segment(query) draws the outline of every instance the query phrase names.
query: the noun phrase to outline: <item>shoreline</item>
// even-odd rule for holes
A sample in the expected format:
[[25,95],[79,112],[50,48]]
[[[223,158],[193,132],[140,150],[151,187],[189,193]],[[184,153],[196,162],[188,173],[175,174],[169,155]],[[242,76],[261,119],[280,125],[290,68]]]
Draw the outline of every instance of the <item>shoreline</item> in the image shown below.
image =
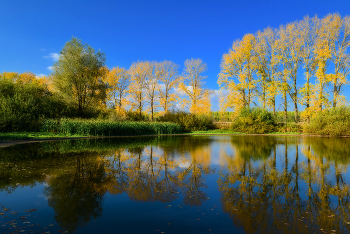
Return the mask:
[[181,134],[171,134],[149,135],[143,135],[121,136],[84,136],[70,137],[72,136],[64,137],[57,137],[41,138],[37,138],[18,140],[0,140],[0,148],[4,148],[20,144],[25,144],[41,142],[55,141],[68,140],[86,139],[103,138],[116,138],[137,137],[141,137],[164,136],[186,136],[191,135],[195,136],[206,135],[213,135],[240,136],[244,136],[248,135],[253,136],[280,136],[303,137],[319,137],[332,138],[336,137],[341,138],[349,138],[350,136],[341,136],[321,135],[317,135],[295,134],[258,134],[238,133],[185,133]]

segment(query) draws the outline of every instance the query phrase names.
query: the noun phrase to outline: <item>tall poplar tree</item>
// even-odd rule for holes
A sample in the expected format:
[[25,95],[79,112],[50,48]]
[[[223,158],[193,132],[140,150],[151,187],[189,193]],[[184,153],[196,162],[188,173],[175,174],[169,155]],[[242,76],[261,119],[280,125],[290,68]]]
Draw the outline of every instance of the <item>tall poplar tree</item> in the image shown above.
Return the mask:
[[208,113],[210,110],[210,91],[203,88],[205,76],[202,76],[202,73],[206,71],[206,64],[200,59],[192,59],[190,60],[186,60],[184,64],[185,65],[183,73],[183,80],[179,83],[179,88],[188,96],[189,100],[183,99],[182,102],[184,105],[188,105],[191,113]]

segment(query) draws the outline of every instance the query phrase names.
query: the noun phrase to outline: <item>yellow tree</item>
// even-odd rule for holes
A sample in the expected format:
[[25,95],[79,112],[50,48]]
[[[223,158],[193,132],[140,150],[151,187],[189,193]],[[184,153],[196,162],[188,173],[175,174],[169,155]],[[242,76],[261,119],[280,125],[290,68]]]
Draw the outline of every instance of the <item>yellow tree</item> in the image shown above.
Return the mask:
[[4,73],[0,73],[0,78],[2,79],[15,81],[18,76],[18,73],[16,72],[2,72]]
[[322,111],[323,107],[329,107],[330,105],[328,97],[329,95],[327,92],[327,87],[329,83],[335,76],[335,74],[327,74],[327,69],[331,60],[332,56],[332,52],[330,47],[335,37],[336,31],[333,27],[334,22],[332,17],[333,16],[329,15],[321,20],[321,24],[317,31],[317,36],[315,40],[314,49],[316,64],[316,72],[315,74],[316,78],[315,85],[311,86],[313,88],[311,97],[312,101],[312,105],[311,110],[313,112]]
[[[256,81],[253,76],[255,69],[254,63],[256,58],[254,51],[255,42],[255,38],[252,34],[248,34],[243,37],[242,41],[235,41],[232,47],[228,53],[223,55],[221,66],[221,71],[219,75],[218,84],[224,89],[229,90],[231,96],[226,99],[231,102],[224,105],[233,108],[236,112],[245,107],[249,107],[253,100],[255,94],[256,88]],[[238,81],[237,83],[233,80],[235,79]]]
[[140,116],[142,115],[143,106],[144,106],[146,80],[148,79],[151,73],[152,69],[152,65],[150,62],[146,61],[141,61],[132,64],[129,70],[130,77],[131,83],[129,87],[129,94],[132,101],[131,104],[131,108],[136,110],[138,111]]
[[203,80],[207,77],[200,75],[206,71],[206,64],[200,59],[192,59],[190,60],[186,60],[184,65],[185,65],[183,73],[183,78],[179,85],[179,89],[185,93],[188,96],[189,100],[183,99],[182,101],[183,105],[188,105],[191,113],[208,113],[210,110],[210,91],[203,88],[204,81]]
[[284,122],[287,123],[288,105],[288,97],[287,95],[291,89],[289,83],[291,77],[291,73],[292,61],[290,57],[291,55],[291,49],[292,51],[290,37],[289,35],[292,30],[291,28],[294,28],[293,24],[290,24],[286,26],[281,26],[277,32],[278,36],[278,43],[277,41],[279,58],[281,66],[281,86],[282,98],[284,109]]
[[350,72],[350,59],[347,50],[350,45],[350,17],[346,16],[343,20],[339,14],[330,14],[324,19],[329,20],[328,25],[330,28],[330,48],[332,55],[331,59],[334,65],[334,74],[330,81],[333,87],[333,97],[332,104],[334,108],[339,104],[344,104],[345,96],[341,96],[340,93],[342,86],[348,83],[347,78]]
[[159,97],[159,78],[162,74],[157,70],[154,68],[156,67],[158,63],[154,62],[155,63],[150,63],[150,69],[148,77],[145,82],[145,91],[146,101],[149,105],[147,110],[151,112],[151,121],[153,121],[154,115],[154,111],[157,107],[156,102],[158,101]]
[[35,74],[34,74],[30,72],[26,72],[19,74],[19,75],[16,80],[17,83],[21,83],[26,84],[24,83],[29,83],[33,82],[36,78]]
[[277,53],[276,34],[272,28],[267,28],[262,32],[258,32],[256,36],[257,40],[255,50],[256,55],[257,59],[254,65],[257,73],[260,78],[260,88],[261,86],[260,98],[263,104],[263,108],[272,108],[275,117],[276,111],[276,98],[279,93],[280,86],[278,64],[279,66],[279,58]]
[[315,73],[316,69],[316,58],[314,53],[314,49],[315,39],[317,35],[316,31],[317,31],[320,26],[320,21],[316,16],[311,19],[309,17],[305,17],[300,23],[302,28],[301,33],[304,42],[301,56],[303,64],[305,70],[306,82],[299,91],[301,98],[301,103],[306,107],[302,113],[301,117],[306,119],[309,123],[311,113],[310,106],[311,94],[311,90],[312,84],[311,86],[310,80]]
[[157,63],[157,64],[155,68],[157,74],[158,72],[159,76],[159,81],[162,82],[161,86],[159,102],[160,107],[163,109],[163,113],[167,113],[169,110],[174,104],[178,99],[178,97],[176,93],[172,92],[172,90],[178,86],[180,80],[180,76],[178,74],[178,65],[170,61],[163,61],[165,62]]
[[295,118],[295,122],[299,121],[298,120],[298,107],[299,99],[298,94],[299,92],[297,84],[298,76],[298,71],[302,64],[302,56],[304,45],[304,37],[302,37],[302,32],[303,26],[301,22],[295,22],[287,25],[285,29],[286,29],[286,34],[283,34],[283,36],[286,36],[286,43],[289,48],[288,61],[286,63],[289,75],[291,80],[291,86],[289,90],[288,88],[289,93],[294,105]]
[[117,67],[112,68],[108,73],[107,77],[106,82],[108,85],[108,98],[112,100],[113,106],[116,110],[119,115],[123,115],[125,113],[125,109],[128,102],[127,101],[126,97],[127,89],[130,83],[130,76],[127,70],[123,68],[121,68],[117,66]]

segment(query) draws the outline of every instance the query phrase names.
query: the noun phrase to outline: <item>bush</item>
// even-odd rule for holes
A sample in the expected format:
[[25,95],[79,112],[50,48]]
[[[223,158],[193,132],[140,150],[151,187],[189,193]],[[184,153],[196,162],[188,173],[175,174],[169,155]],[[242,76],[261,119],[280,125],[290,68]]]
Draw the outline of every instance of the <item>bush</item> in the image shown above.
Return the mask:
[[52,120],[48,119],[41,122],[40,132],[50,132],[61,133],[69,135],[81,135],[104,136],[117,136],[140,135],[163,134],[172,134],[183,133],[181,128],[178,124],[172,123],[163,123],[141,122],[117,122],[105,120],[92,120],[72,119],[68,119]]
[[340,107],[330,108],[324,110],[318,113],[310,119],[310,124],[306,125],[303,131],[310,134],[320,135],[343,136],[350,136],[350,107],[341,106]]
[[303,126],[304,125],[295,123],[291,122],[293,123],[286,123],[288,124],[280,123],[276,124],[275,131],[276,132],[284,133],[289,132],[295,132],[302,133],[303,131]]
[[45,118],[57,118],[66,115],[69,111],[68,107],[52,93],[48,91],[46,87],[35,81],[28,83],[17,83],[12,80],[6,79],[2,79],[0,76],[0,131],[4,132],[21,131],[39,131],[40,119]]
[[253,134],[256,134],[269,133],[274,131],[274,126],[275,122],[272,114],[266,110],[261,108],[246,108],[242,110],[241,111],[236,119],[235,119],[231,126],[231,130],[238,132]]
[[182,112],[171,112],[157,118],[158,123],[159,122],[171,122],[179,124],[183,130],[183,131],[187,132],[194,131],[204,131],[209,130],[214,128],[213,122],[211,118],[205,115],[199,115],[190,113]]

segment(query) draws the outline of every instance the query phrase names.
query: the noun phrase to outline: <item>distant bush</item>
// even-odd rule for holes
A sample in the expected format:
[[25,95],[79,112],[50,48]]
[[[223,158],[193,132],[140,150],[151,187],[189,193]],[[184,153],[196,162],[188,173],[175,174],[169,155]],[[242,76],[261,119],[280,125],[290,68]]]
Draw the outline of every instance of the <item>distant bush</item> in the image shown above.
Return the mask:
[[213,121],[212,120],[209,116],[203,115],[199,115],[190,113],[182,112],[171,112],[157,118],[158,123],[159,122],[171,122],[176,123],[180,125],[184,131],[188,132],[193,131],[197,131],[214,129]]
[[238,132],[253,134],[256,134],[269,133],[274,131],[274,126],[275,122],[272,113],[267,111],[267,110],[260,108],[246,108],[242,110],[241,111],[236,119],[235,119],[231,126],[231,130]]
[[172,123],[165,123],[143,122],[119,122],[104,120],[93,120],[71,119],[67,119],[53,120],[47,119],[42,122],[40,128],[40,132],[52,132],[61,133],[69,135],[81,135],[104,136],[116,136],[139,135],[164,134],[173,134],[182,133],[182,129],[178,124]]
[[311,134],[320,135],[343,136],[350,136],[350,107],[340,106],[341,107],[330,108],[326,109],[312,117],[309,124],[304,127],[304,132]]

